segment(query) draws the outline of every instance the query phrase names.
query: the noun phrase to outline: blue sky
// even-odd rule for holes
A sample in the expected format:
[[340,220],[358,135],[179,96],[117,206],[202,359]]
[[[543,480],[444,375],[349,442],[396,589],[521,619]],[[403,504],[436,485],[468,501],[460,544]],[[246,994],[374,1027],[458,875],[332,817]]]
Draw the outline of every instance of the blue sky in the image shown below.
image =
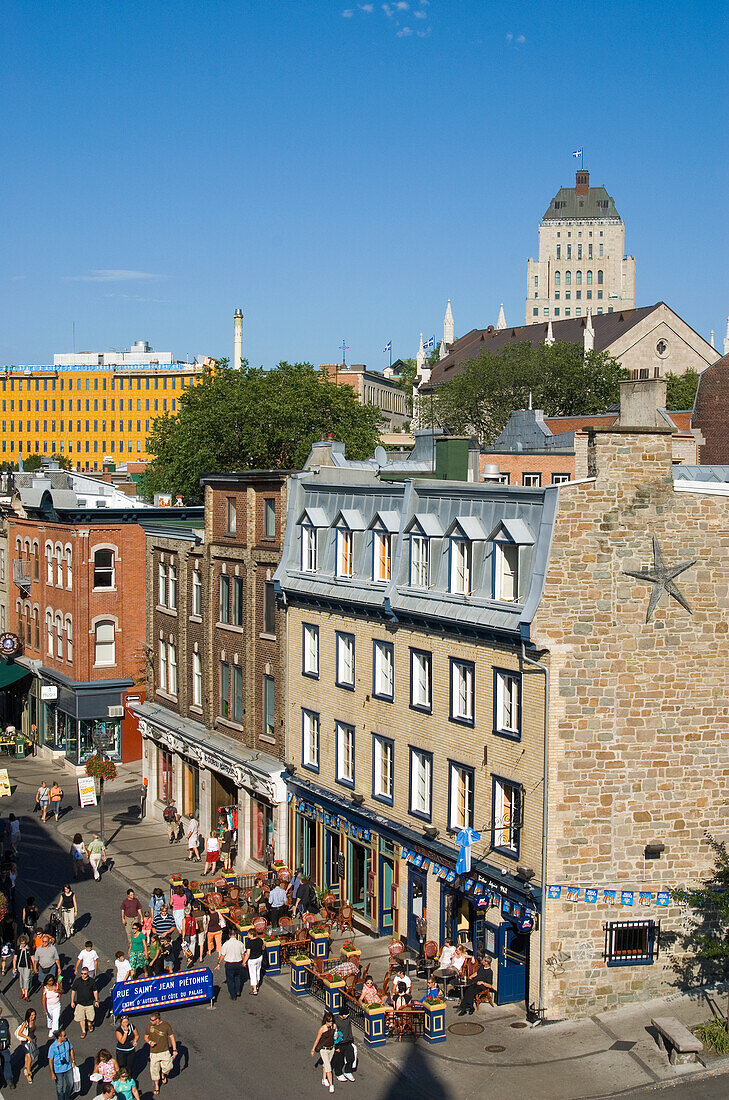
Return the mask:
[[637,258],[637,304],[665,300],[704,336],[714,327],[720,347],[729,311],[727,200],[729,193],[727,30],[725,5],[710,3],[493,3],[482,0],[397,0],[388,4],[282,0],[4,0],[0,38],[2,69],[2,201],[0,363],[49,362],[54,351],[71,351],[74,321],[77,351],[121,348],[140,338],[175,354],[232,355],[232,311],[244,309],[244,351],[254,365],[284,360],[336,361],[344,337],[349,359],[381,370],[388,339],[395,355],[415,355],[419,332],[440,336],[447,297],[452,299],[457,335],[495,321],[502,300],[509,323],[523,322],[527,256],[536,254],[538,221],[559,186],[574,183],[572,150],[582,145],[593,183],[606,185],[627,225],[627,250]]

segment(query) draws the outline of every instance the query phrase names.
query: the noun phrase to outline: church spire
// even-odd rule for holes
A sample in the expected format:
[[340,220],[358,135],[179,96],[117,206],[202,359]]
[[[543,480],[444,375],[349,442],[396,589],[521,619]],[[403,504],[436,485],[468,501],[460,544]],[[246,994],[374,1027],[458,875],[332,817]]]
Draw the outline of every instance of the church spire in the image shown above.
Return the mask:
[[501,303],[498,318],[496,325],[496,330],[503,330],[507,327],[503,303]]
[[421,331],[420,338],[419,347],[416,358],[416,371],[418,375],[422,375],[425,364],[426,357],[423,340],[423,335]]
[[727,319],[727,329],[723,347],[724,349],[724,355],[729,354],[729,316]]
[[443,337],[440,349],[440,359],[445,358],[454,342],[454,320],[451,305],[451,301],[449,297],[443,323]]
[[548,322],[546,336],[544,342],[544,346],[550,347],[555,343],[554,338],[551,317]]
[[592,322],[592,310],[588,307],[587,316],[583,337],[584,344],[583,344],[585,352],[594,351],[594,340],[595,334]]

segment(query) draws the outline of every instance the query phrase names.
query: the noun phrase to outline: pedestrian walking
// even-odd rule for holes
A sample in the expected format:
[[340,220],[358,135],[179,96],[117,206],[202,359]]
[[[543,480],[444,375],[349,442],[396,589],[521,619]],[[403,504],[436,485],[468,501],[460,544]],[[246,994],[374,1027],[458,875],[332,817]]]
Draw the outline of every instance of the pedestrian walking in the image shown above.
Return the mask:
[[120,951],[115,954],[115,984],[126,982],[129,977],[133,974],[133,969],[129,960],[125,957],[124,952]]
[[47,978],[51,976],[56,977],[60,976],[60,961],[58,953],[50,935],[46,933],[41,936],[41,944],[36,948],[33,958],[33,969],[38,978],[40,984],[44,986]]
[[333,1094],[334,1090],[332,1067],[332,1062],[337,1028],[332,1013],[327,1011],[323,1015],[321,1025],[317,1031],[311,1051],[311,1056],[320,1055],[323,1064],[322,1077],[322,1084],[329,1087],[329,1092]]
[[178,932],[182,935],[185,913],[185,909],[187,905],[187,899],[182,885],[177,885],[172,893],[171,900],[172,915]]
[[139,922],[135,921],[132,927],[132,936],[129,949],[129,963],[132,969],[135,974],[146,965],[148,958],[148,947],[146,938],[143,933]]
[[83,966],[79,975],[75,979],[71,987],[71,1003],[74,1019],[79,1025],[82,1038],[95,1029],[96,1011],[99,1007],[98,987],[95,978],[90,975],[88,967]]
[[132,931],[133,925],[141,919],[142,913],[142,906],[135,894],[134,890],[130,888],[121,904],[121,921],[126,930],[128,944],[131,944]]
[[351,1017],[348,1003],[343,997],[339,1014],[335,1018],[339,1036],[336,1042],[332,1063],[333,1071],[339,1081],[354,1081],[353,1069],[356,1063],[356,1058],[353,1038]]
[[73,937],[75,925],[78,915],[76,897],[69,884],[64,884],[60,898],[55,908],[60,912],[67,938]]
[[207,952],[208,954],[215,950],[220,953],[222,942],[222,929],[223,931],[222,919],[217,910],[213,910],[208,916],[207,923]]
[[9,827],[11,847],[14,856],[17,854],[20,842],[20,824],[14,813],[9,813]]
[[141,923],[141,927],[146,940],[148,940],[152,929],[153,917],[152,911],[148,909],[144,911]]
[[156,932],[151,931],[147,945],[147,967],[146,969],[147,977],[159,976],[162,972],[163,966],[163,947]]
[[119,1065],[109,1050],[103,1048],[98,1051],[95,1060],[93,1073],[100,1075],[101,1082],[104,1084],[111,1084],[119,1071]]
[[58,822],[63,796],[64,793],[60,785],[55,779],[49,792],[50,808],[54,815],[55,821]]
[[198,948],[198,919],[191,911],[184,916],[182,944],[183,951],[185,955],[188,966],[194,965]]
[[40,913],[34,896],[28,896],[25,903],[21,917],[23,928],[27,935],[31,944],[40,918]]
[[189,818],[186,833],[186,837],[188,848],[188,855],[185,860],[189,861],[200,862],[199,846],[199,821],[194,815]]
[[106,859],[106,849],[103,840],[95,833],[93,833],[91,842],[88,847],[88,857],[92,870],[94,879],[99,882],[100,876],[100,866]]
[[73,1048],[66,1035],[65,1029],[60,1028],[48,1050],[48,1059],[51,1077],[55,1084],[57,1100],[70,1100],[73,1091],[74,1081],[75,1056]]
[[173,1060],[177,1055],[177,1047],[176,1040],[171,1027],[167,1022],[162,1020],[159,1012],[153,1012],[150,1017],[150,1021],[144,1037],[150,1048],[150,1074],[154,1087],[154,1095],[160,1094],[160,1084],[166,1084],[173,1067]]
[[25,1017],[16,1030],[15,1035],[24,1050],[24,1075],[28,1083],[32,1083],[33,1075],[37,1070],[39,1059],[39,1054],[36,1036],[36,1030],[37,1014],[35,1009],[30,1008],[25,1012]]
[[16,952],[13,959],[13,974],[17,973],[21,994],[21,999],[28,1001],[29,999],[30,984],[33,967],[32,960],[32,954],[27,936],[24,932],[19,938]]
[[72,862],[74,880],[78,880],[81,874],[84,859],[89,859],[90,857],[81,833],[74,834],[70,851]]
[[3,1087],[14,1089],[15,1085],[12,1064],[10,1045],[10,1027],[6,1018],[2,1016],[2,1008],[0,1008],[0,1058],[2,1065]]
[[98,974],[98,964],[99,958],[98,954],[94,948],[92,940],[87,940],[83,949],[79,952],[74,969],[74,977],[76,977],[82,968],[86,967],[90,975],[95,978]]
[[248,937],[247,948],[243,961],[247,965],[251,986],[250,995],[257,995],[260,982],[261,969],[264,950],[264,944],[259,934],[254,929]]
[[43,779],[36,793],[36,802],[40,809],[42,822],[46,822],[47,813],[50,802],[50,790]]
[[165,903],[165,896],[162,890],[158,887],[154,889],[149,902],[149,907],[153,919],[158,915],[161,908]]
[[181,820],[177,810],[175,800],[172,798],[163,811],[163,818],[167,825],[169,844],[172,844],[179,840],[179,836]]
[[114,1083],[116,1095],[120,1096],[126,1100],[141,1100],[139,1091],[135,1080],[131,1075],[130,1070],[124,1067],[120,1067],[119,1075],[117,1079]]
[[45,980],[43,984],[42,1001],[42,1006],[46,1016],[47,1026],[50,1040],[53,1038],[59,1027],[61,1007],[61,996],[57,978],[50,974]]
[[121,1017],[115,1031],[116,1041],[116,1059],[121,1071],[126,1071],[132,1074],[134,1057],[140,1034],[127,1015]]
[[231,1001],[236,999],[242,994],[243,980],[243,962],[246,952],[243,946],[237,929],[232,929],[229,937],[219,950],[219,959],[216,969],[220,970],[220,960],[224,960],[226,985]]
[[203,871],[204,875],[215,872],[220,858],[220,841],[215,833],[211,832],[206,841],[206,846],[205,865]]

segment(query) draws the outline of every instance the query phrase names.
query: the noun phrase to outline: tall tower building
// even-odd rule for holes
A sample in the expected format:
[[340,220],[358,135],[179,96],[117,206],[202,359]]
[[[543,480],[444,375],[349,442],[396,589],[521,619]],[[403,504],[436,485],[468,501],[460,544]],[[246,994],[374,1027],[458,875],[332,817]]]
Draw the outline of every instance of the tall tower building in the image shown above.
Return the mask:
[[576,171],[576,182],[573,188],[561,188],[550,204],[540,223],[538,260],[528,259],[525,324],[578,316],[616,311],[635,308],[635,258],[625,255],[625,226],[616,209],[614,201],[604,187],[591,187],[587,170]]

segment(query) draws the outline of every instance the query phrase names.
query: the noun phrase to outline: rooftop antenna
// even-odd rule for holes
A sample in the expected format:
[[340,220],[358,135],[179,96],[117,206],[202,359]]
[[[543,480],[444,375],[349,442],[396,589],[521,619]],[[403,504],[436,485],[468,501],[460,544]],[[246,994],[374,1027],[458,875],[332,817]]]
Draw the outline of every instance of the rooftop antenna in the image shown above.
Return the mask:
[[342,344],[340,346],[342,353],[342,367],[346,369],[346,351],[351,350],[343,338]]
[[530,389],[529,393],[528,404],[528,408],[531,412],[532,408],[532,392]]

